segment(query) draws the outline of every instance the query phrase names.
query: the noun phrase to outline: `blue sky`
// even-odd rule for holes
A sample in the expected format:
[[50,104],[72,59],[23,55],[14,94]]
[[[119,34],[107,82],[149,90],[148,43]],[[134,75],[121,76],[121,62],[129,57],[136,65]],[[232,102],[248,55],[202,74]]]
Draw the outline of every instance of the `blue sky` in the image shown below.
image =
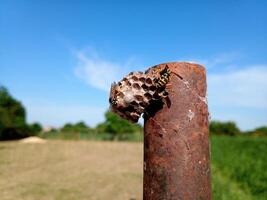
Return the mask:
[[103,120],[103,113],[108,107],[108,91],[111,82],[119,80],[130,71],[143,70],[150,66],[164,62],[175,61],[192,61],[205,65],[208,77],[208,91],[209,107],[212,120],[232,120],[237,122],[238,126],[244,130],[267,124],[267,1],[186,1],[182,2],[174,1],[63,1],[10,1],[1,0],[0,5],[0,84],[5,85],[15,97],[21,100],[27,109],[29,122],[38,121],[45,125],[60,126],[66,122],[74,122],[82,120],[92,126]]

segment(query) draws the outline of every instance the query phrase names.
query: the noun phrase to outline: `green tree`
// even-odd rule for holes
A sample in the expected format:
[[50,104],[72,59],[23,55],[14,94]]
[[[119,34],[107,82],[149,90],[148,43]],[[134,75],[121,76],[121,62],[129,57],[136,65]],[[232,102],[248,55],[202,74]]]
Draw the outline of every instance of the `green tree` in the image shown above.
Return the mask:
[[96,128],[98,132],[103,132],[111,134],[114,137],[112,138],[120,137],[125,134],[130,134],[143,131],[142,130],[142,126],[138,124],[135,124],[131,123],[128,121],[109,111],[108,110],[105,114],[105,121],[102,123],[98,124]]
[[74,124],[68,123],[67,123],[62,127],[61,131],[66,132],[88,132],[90,130],[90,126],[89,128],[83,121],[81,121]]
[[256,136],[267,136],[267,126],[261,126],[263,127],[259,127],[252,131],[251,130],[251,135]]
[[78,130],[82,130],[80,131],[85,130],[87,130],[89,128],[83,121],[79,121],[81,122],[76,122],[78,123],[74,124],[74,128]]
[[60,129],[63,131],[71,130],[73,126],[71,123],[67,123]]
[[30,125],[30,127],[31,131],[35,134],[37,134],[41,132],[42,130],[42,126],[38,123],[36,122]]
[[20,102],[16,100],[10,95],[5,87],[0,87],[0,120],[3,125],[7,127],[24,125],[26,122],[26,112],[24,108]]
[[211,134],[218,135],[227,135],[232,136],[240,134],[240,130],[239,129],[234,122],[231,121],[227,122],[212,121],[209,126],[210,132]]
[[26,121],[26,113],[25,109],[22,104],[11,96],[6,88],[1,86],[0,89],[0,139],[2,140],[15,139],[26,137],[32,134],[32,133],[29,127],[27,126]]

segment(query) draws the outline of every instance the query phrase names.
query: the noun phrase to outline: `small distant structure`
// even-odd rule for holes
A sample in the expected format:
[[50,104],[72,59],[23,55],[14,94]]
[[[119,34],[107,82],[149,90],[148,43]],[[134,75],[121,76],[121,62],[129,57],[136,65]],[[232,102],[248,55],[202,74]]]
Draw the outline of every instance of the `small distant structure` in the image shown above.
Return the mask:
[[56,130],[56,128],[51,126],[45,126],[44,128],[43,126],[42,132],[45,133],[50,132],[54,130]]

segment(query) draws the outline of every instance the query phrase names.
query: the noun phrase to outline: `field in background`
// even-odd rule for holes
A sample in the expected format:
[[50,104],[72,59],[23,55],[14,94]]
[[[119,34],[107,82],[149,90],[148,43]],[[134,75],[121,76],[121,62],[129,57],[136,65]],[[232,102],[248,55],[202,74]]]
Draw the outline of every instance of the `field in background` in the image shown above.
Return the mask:
[[84,132],[70,132],[54,131],[50,131],[52,132],[40,133],[38,136],[45,139],[67,140],[84,140],[103,141],[125,141],[130,142],[128,141],[135,142],[142,142],[143,140],[143,134],[142,132],[117,134],[104,133]]
[[[143,154],[142,147],[142,143],[110,142],[73,141],[48,140],[45,144],[28,144],[17,142],[0,142],[0,195],[2,200],[13,199],[20,199],[31,200],[35,199],[42,200],[56,199],[61,200],[75,199],[110,200],[119,200],[142,199],[142,160]],[[267,199],[267,164],[266,160],[267,150],[267,140],[263,138],[239,137],[212,137],[212,152],[213,194],[214,200],[260,200]]]

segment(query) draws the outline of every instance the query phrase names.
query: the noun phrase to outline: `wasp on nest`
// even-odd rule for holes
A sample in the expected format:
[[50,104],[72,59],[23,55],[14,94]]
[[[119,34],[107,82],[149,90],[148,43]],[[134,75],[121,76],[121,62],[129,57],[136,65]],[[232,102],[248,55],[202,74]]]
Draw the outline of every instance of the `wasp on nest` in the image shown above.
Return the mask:
[[170,76],[171,72],[167,65],[166,65],[164,69],[156,72],[152,74],[150,73],[136,72],[132,72],[125,77],[117,83],[114,82],[111,86],[110,95],[109,97],[110,109],[121,117],[128,120],[133,122],[137,122],[141,115],[150,104],[154,101],[160,101],[168,96],[166,89],[166,85],[169,81]]

